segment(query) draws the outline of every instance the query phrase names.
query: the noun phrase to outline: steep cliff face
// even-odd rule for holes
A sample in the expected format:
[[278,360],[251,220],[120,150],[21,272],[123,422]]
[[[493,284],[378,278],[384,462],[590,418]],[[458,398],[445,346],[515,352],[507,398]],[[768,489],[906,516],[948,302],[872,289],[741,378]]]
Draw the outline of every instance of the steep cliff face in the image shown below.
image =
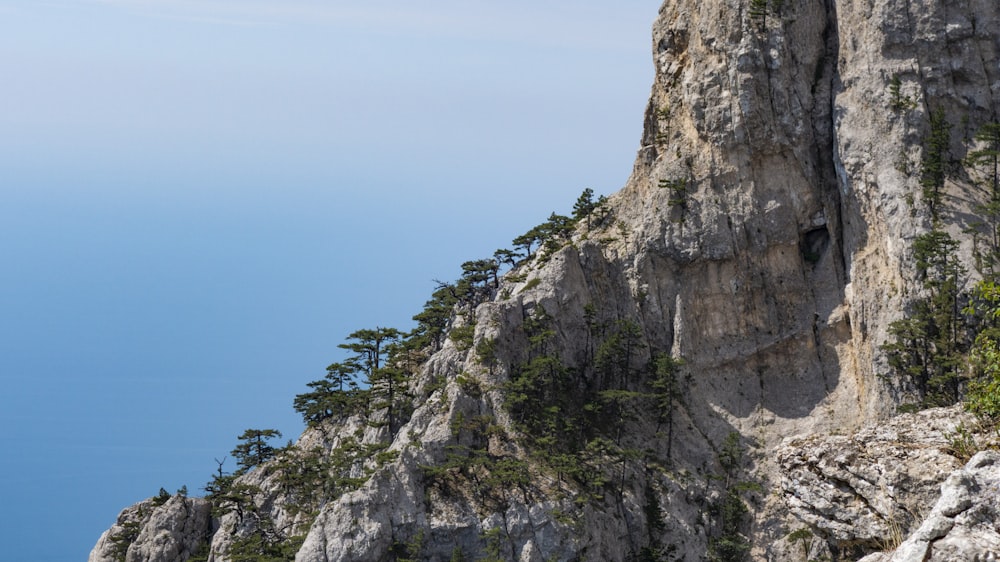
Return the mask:
[[[346,470],[353,484],[306,501],[293,495],[280,467],[264,465],[239,479],[256,489],[254,519],[231,511],[216,522],[197,520],[211,540],[210,560],[227,560],[234,541],[263,523],[286,538],[295,536],[296,561],[390,560],[695,560],[730,547],[759,559],[799,560],[803,551],[787,537],[799,527],[815,538],[805,555],[848,559],[891,545],[885,537],[915,529],[936,500],[938,486],[959,463],[945,446],[960,417],[955,409],[905,416],[878,430],[864,427],[893,415],[908,388],[890,380],[881,344],[919,286],[909,242],[931,226],[921,201],[918,169],[932,111],[942,110],[953,131],[950,154],[959,161],[978,124],[998,120],[1000,5],[982,0],[847,0],[767,2],[673,0],[664,4],[652,30],[656,75],[634,172],[622,191],[611,197],[608,215],[578,223],[571,238],[518,265],[461,324],[475,327],[471,343],[448,339],[411,378],[412,407],[398,424],[380,414],[329,419],[303,434],[297,448],[329,457],[367,446],[380,454],[353,460]],[[662,357],[682,358],[682,389],[668,398],[669,417],[649,403],[650,392]],[[957,236],[968,225],[975,195],[959,181],[951,181],[942,223]],[[190,549],[152,555],[149,541],[135,540],[127,560],[185,560]],[[541,386],[523,387],[539,357],[557,363]],[[138,521],[144,535],[155,535],[161,523],[126,512],[123,521]],[[617,367],[608,362],[609,342],[631,342]],[[532,412],[532,393],[552,398],[538,409],[557,408],[551,417]],[[733,496],[753,511],[734,525]],[[90,562],[113,560],[102,538]]]

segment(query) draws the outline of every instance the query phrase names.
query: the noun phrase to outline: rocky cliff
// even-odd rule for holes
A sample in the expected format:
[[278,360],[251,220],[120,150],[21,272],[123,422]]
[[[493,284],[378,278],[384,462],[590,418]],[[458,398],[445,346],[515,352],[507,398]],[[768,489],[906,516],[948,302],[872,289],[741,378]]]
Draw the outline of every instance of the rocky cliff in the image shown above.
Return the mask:
[[[940,209],[928,214],[920,172],[934,113],[951,127],[946,152],[956,164],[970,151],[978,126],[998,120],[994,93],[1000,86],[1000,5],[983,0],[669,0],[652,27],[656,74],[634,171],[623,190],[561,230],[552,227],[501,279],[485,283],[474,301],[453,303],[449,338],[407,354],[406,406],[371,407],[322,416],[294,447],[229,481],[211,517],[205,500],[175,498],[163,505],[129,507],[93,550],[90,562],[189,559],[321,561],[376,560],[766,560],[853,559],[902,545],[891,560],[921,560],[909,551],[956,560],[998,551],[994,538],[966,542],[954,528],[995,529],[995,492],[979,503],[968,490],[995,487],[995,476],[980,476],[996,459],[977,455],[964,470],[949,444],[963,418],[956,408],[894,416],[915,390],[891,374],[883,344],[922,287],[911,246],[915,237],[938,225],[963,241],[959,252],[970,264],[976,193],[961,170],[949,172]],[[941,483],[964,499],[936,504]]]

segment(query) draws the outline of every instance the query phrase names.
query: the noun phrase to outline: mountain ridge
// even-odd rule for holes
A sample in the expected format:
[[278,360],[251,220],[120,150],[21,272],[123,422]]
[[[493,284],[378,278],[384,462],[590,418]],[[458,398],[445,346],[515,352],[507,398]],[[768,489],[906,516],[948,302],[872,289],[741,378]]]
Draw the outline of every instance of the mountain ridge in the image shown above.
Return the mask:
[[[935,491],[961,463],[948,444],[972,419],[953,408],[896,416],[919,389],[892,375],[892,328],[926,289],[914,263],[914,240],[939,226],[959,238],[970,222],[961,173],[940,187],[950,198],[935,211],[922,174],[935,112],[970,139],[972,128],[995,118],[1000,8],[983,1],[794,2],[666,1],[653,27],[655,78],[634,171],[622,190],[570,222],[555,214],[532,235],[512,270],[502,277],[477,277],[471,266],[439,303],[448,307],[441,338],[362,369],[371,381],[389,367],[405,370],[407,400],[391,396],[323,415],[294,445],[237,475],[211,500],[188,498],[128,508],[92,551],[90,561],[187,560],[525,560],[856,559],[898,546],[936,501]],[[971,236],[962,236],[959,251],[966,263],[975,262]],[[970,149],[956,138],[944,148],[957,159]],[[215,518],[198,518],[213,507]]]

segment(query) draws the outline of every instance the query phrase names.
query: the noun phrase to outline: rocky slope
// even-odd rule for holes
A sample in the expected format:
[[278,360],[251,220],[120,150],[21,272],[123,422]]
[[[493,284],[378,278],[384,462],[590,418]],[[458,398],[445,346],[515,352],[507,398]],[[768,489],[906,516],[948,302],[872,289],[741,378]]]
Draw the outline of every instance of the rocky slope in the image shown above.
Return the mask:
[[[518,265],[466,316],[456,316],[451,327],[474,326],[470,343],[451,337],[414,372],[409,382],[413,402],[397,424],[380,413],[330,418],[304,433],[294,454],[339,462],[347,450],[366,449],[341,468],[351,484],[308,495],[288,484],[289,462],[262,465],[238,479],[253,489],[253,515],[231,511],[213,520],[200,500],[176,498],[154,510],[130,507],[91,553],[90,562],[116,560],[108,541],[131,524],[125,560],[185,560],[206,537],[210,560],[230,560],[237,539],[267,528],[302,562],[364,560],[687,560],[746,555],[759,560],[853,559],[903,543],[892,559],[902,560],[944,536],[951,552],[996,553],[996,541],[962,542],[992,522],[995,494],[972,507],[934,506],[939,486],[990,489],[992,457],[975,457],[961,474],[948,445],[962,416],[953,408],[891,418],[913,390],[891,377],[881,346],[919,288],[910,243],[932,225],[922,205],[919,168],[932,112],[941,110],[951,127],[950,157],[959,162],[979,125],[998,120],[995,93],[1000,86],[1000,5],[983,0],[834,0],[820,1],[672,0],[663,5],[652,31],[656,75],[634,172],[623,190],[611,197],[606,215],[579,223],[570,237]],[[538,358],[556,358],[561,379],[537,392],[555,396],[556,419],[590,420],[591,426],[544,429],[512,396]],[[669,419],[637,395],[653,383],[656,359],[681,357],[683,389],[671,398]],[[957,236],[969,225],[975,194],[959,172],[947,184],[942,223]],[[615,369],[598,360],[609,341],[634,342]]]

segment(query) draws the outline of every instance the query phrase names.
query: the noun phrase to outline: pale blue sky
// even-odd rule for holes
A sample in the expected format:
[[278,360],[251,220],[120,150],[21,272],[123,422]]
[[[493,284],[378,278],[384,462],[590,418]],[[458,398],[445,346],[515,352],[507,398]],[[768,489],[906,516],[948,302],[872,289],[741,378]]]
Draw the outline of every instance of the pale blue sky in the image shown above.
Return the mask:
[[391,325],[406,329],[434,287],[433,279],[454,280],[463,261],[487,256],[555,211],[567,213],[584,187],[611,194],[630,174],[652,76],[649,30],[659,5],[653,0],[549,2],[399,1],[223,0],[0,0],[0,424],[0,481],[5,483],[0,521],[7,560],[81,561],[121,508],[165,488],[198,491],[246,427],[275,427],[294,439],[302,428],[291,400],[340,356],[337,346],[354,329]]

